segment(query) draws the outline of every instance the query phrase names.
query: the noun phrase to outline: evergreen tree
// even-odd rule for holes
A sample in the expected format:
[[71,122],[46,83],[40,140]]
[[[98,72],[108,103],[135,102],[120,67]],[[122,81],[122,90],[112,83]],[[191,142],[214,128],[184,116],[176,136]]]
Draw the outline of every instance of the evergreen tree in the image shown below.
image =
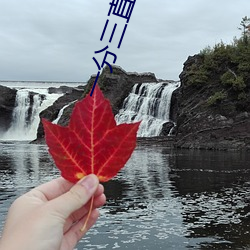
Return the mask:
[[242,31],[242,36],[245,43],[249,42],[248,41],[249,36],[250,38],[250,17],[249,19],[246,15],[245,17],[243,17],[241,22],[240,25],[242,27],[237,28]]

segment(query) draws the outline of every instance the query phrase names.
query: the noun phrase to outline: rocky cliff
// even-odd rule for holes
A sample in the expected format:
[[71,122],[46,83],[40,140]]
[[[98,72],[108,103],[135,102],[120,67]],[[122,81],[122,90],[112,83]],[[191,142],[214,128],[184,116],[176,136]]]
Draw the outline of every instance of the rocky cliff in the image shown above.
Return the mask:
[[237,70],[237,64],[229,65],[226,60],[222,60],[215,71],[210,69],[206,75],[202,75],[205,63],[205,56],[200,55],[190,56],[184,64],[184,68],[180,76],[181,84],[181,88],[175,91],[173,98],[174,102],[173,108],[176,112],[177,128],[176,146],[182,148],[210,149],[221,150],[239,150],[250,149],[250,83],[246,78],[244,81],[244,89],[241,88],[240,93],[238,88],[233,87],[223,84],[223,76],[226,72],[230,71],[239,77]]
[[5,131],[10,127],[12,119],[12,113],[15,106],[16,90],[3,86],[0,85],[0,127],[0,132],[4,132]]

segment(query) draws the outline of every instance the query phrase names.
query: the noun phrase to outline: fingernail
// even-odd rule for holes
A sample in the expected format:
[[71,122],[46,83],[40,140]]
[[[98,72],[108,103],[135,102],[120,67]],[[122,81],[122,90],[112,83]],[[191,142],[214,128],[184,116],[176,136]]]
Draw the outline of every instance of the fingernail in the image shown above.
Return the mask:
[[98,182],[96,177],[95,176],[91,174],[92,175],[89,175],[79,181],[79,184],[83,186],[88,190],[90,190],[96,187]]

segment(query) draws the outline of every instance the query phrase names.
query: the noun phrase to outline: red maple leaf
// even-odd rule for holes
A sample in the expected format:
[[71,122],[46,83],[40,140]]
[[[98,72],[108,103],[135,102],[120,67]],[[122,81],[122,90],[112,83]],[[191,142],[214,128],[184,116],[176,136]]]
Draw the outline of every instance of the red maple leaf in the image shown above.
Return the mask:
[[76,103],[70,119],[69,126],[63,127],[52,123],[44,119],[42,120],[45,132],[45,139],[56,165],[60,169],[62,177],[74,183],[85,176],[92,173],[96,175],[101,182],[106,182],[116,175],[118,171],[122,168],[130,157],[136,145],[136,135],[140,122],[129,124],[124,124],[116,125],[110,103],[103,95],[100,89],[97,85],[93,95],[88,94],[86,98]]

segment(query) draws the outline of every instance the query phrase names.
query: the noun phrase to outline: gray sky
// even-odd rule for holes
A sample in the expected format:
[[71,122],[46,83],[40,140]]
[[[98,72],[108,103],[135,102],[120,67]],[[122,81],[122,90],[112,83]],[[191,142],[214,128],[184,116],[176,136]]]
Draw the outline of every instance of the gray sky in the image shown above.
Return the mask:
[[[137,0],[120,49],[116,49],[126,21],[127,20],[113,15],[107,16],[111,0],[0,0],[0,80],[41,80],[64,81],[87,81],[91,74],[97,73],[98,68],[92,59],[93,55],[101,65],[105,52],[95,54],[94,51],[100,50],[109,45],[109,51],[117,55],[116,65],[123,67],[126,71],[147,72],[154,72],[158,78],[178,80],[178,76],[182,70],[183,64],[189,55],[197,53],[208,45],[212,46],[222,40],[226,43],[231,43],[235,36],[240,37],[240,32],[237,28],[243,16],[249,16],[250,6],[250,0],[244,0]],[[105,23],[108,18],[109,23],[102,42],[100,39]],[[113,40],[109,44],[109,39],[115,22],[117,26]],[[113,58],[110,54],[107,61],[112,62]]]

